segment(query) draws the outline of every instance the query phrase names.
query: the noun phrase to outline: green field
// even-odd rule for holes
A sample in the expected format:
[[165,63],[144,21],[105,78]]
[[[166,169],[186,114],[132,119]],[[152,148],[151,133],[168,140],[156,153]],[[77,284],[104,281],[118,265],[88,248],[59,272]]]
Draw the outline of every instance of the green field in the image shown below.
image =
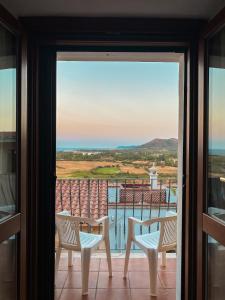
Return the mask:
[[121,170],[117,167],[99,167],[86,171],[76,171],[71,173],[68,177],[73,178],[99,178],[103,179],[114,178],[148,178],[148,174],[139,174],[141,175],[134,174],[127,172],[128,173],[121,172]]
[[149,178],[149,169],[154,163],[157,167],[159,178],[176,178],[177,174],[177,152],[175,151],[162,150],[136,149],[116,149],[114,150],[103,150],[95,151],[97,150],[88,151],[90,150],[76,151],[61,151],[57,152],[57,176],[60,178],[86,178],[105,179],[109,178],[128,179]]

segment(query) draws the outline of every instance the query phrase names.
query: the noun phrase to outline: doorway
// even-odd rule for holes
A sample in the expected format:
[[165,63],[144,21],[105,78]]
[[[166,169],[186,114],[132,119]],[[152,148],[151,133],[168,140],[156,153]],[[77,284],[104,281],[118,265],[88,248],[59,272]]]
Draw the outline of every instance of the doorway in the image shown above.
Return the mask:
[[[57,77],[56,160],[56,214],[67,214],[77,217],[99,218],[107,215],[110,219],[109,235],[112,255],[114,276],[119,276],[119,286],[113,286],[113,278],[101,287],[102,276],[106,276],[104,267],[105,259],[101,249],[94,255],[91,273],[90,291],[97,299],[101,293],[115,292],[112,287],[122,289],[121,298],[140,292],[148,293],[148,282],[145,287],[141,281],[138,286],[138,277],[148,276],[145,259],[136,246],[132,248],[131,268],[128,281],[124,282],[121,272],[124,263],[129,217],[134,217],[144,220],[165,216],[168,211],[177,212],[178,223],[177,242],[177,249],[168,254],[168,269],[159,269],[159,293],[170,295],[171,299],[180,298],[181,293],[182,201],[184,120],[184,55],[179,53],[155,53],[85,52],[57,52]],[[74,254],[73,266],[68,267],[66,250],[61,255],[58,271],[56,271],[56,288],[55,299],[60,299],[73,292],[75,297],[81,297],[81,280],[79,255]],[[154,226],[145,228],[140,225],[136,233],[146,234],[159,230],[159,223]],[[101,234],[101,227],[92,229],[81,226],[81,230]],[[131,272],[133,263],[134,272]],[[121,268],[117,268],[118,263]]]

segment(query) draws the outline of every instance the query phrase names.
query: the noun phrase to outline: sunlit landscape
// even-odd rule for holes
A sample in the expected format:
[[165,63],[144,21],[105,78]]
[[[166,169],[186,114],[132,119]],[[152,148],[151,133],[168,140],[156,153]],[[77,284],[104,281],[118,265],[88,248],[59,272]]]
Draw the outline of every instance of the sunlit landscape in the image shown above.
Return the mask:
[[156,139],[148,143],[148,147],[137,147],[133,146],[128,149],[124,149],[123,147],[118,147],[118,149],[108,150],[99,149],[89,150],[85,149],[75,150],[59,150],[57,153],[57,176],[60,178],[64,177],[65,178],[148,178],[149,174],[149,169],[154,163],[157,164],[157,169],[160,178],[176,178],[177,174],[177,139],[164,140]]

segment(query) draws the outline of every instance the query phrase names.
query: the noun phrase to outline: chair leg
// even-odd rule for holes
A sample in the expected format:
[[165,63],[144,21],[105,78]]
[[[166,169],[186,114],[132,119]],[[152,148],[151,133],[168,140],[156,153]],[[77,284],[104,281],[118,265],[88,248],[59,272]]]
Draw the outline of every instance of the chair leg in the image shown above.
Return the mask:
[[90,265],[91,249],[89,248],[85,248],[81,250],[81,256],[82,274],[82,295],[87,295],[88,293],[88,289],[89,273]]
[[162,252],[162,259],[161,263],[162,267],[166,267],[166,252]]
[[55,272],[57,272],[59,267],[59,263],[61,254],[61,248],[60,247],[56,249],[56,253],[55,268]]
[[110,277],[112,277],[112,269],[111,258],[110,245],[109,238],[106,237],[105,240],[106,253],[108,266],[109,276]]
[[128,270],[129,259],[130,255],[130,251],[132,242],[130,238],[128,238],[126,248],[125,264],[124,267],[124,278],[126,278]]
[[71,267],[73,265],[72,260],[73,256],[72,258],[72,250],[68,250],[68,267]]
[[149,270],[150,278],[150,295],[153,296],[157,296],[157,277],[158,259],[158,252],[156,251],[150,251],[152,252],[148,253]]

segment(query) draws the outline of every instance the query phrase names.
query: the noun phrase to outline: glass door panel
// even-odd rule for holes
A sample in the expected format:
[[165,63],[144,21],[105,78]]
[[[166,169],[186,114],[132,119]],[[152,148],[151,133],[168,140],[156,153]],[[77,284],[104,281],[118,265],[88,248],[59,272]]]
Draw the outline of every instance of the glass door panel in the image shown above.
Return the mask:
[[16,273],[17,267],[17,243],[16,236],[14,235],[7,240],[1,243],[0,244],[0,300],[13,300],[17,299],[17,271]]
[[225,278],[224,274],[225,266],[225,246],[221,244],[210,236],[208,234],[207,245],[207,262],[208,268],[207,277],[206,279],[208,284],[207,285],[206,295],[208,300],[223,300],[225,295]]
[[17,234],[20,230],[20,215],[17,209],[17,167],[18,163],[17,144],[17,110],[18,105],[17,71],[16,61],[17,57],[17,39],[13,34],[0,24],[0,300],[17,300],[17,280],[18,274],[17,261],[19,252],[18,249],[20,246]]
[[206,212],[217,220],[225,223],[225,28],[208,41],[208,62],[209,66],[208,71],[208,175],[207,208]]
[[17,87],[16,80],[16,38],[8,31],[4,27],[0,26],[0,221],[2,221],[15,213],[16,209],[16,168],[17,164],[16,141],[16,125],[17,95],[16,91]]
[[224,274],[225,266],[225,179],[225,27],[206,40],[206,59],[206,79],[204,83],[206,92],[206,97],[204,100],[206,104],[205,111],[205,120],[203,124],[205,132],[205,147],[204,152],[206,152],[205,171],[205,182],[203,195],[207,196],[202,198],[203,205],[203,209],[201,217],[203,221],[203,239],[202,268],[203,274],[201,275],[204,298],[208,300],[220,300],[224,299],[225,291],[225,278]]
[[27,213],[27,180],[28,168],[27,139],[28,131],[27,124],[28,120],[27,97],[27,40],[25,36],[25,32],[19,21],[12,16],[8,11],[0,7],[0,300],[5,300],[28,299],[27,286]]

